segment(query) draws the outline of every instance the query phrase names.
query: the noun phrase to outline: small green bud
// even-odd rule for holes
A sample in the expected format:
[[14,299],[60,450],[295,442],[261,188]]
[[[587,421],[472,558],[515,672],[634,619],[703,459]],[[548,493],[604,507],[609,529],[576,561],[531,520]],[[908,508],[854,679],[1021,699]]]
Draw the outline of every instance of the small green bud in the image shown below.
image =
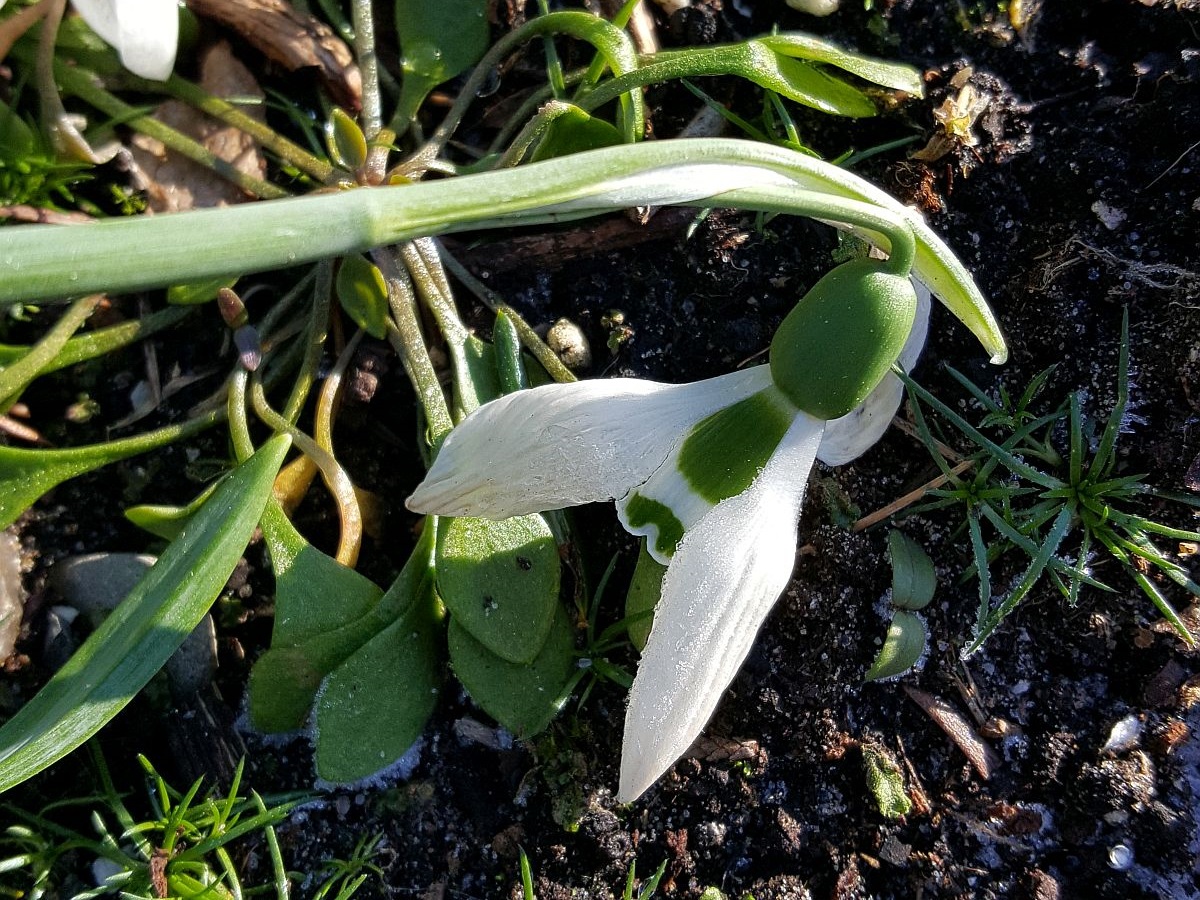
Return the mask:
[[886,261],[862,258],[838,266],[819,280],[782,322],[773,339],[770,350],[771,374],[778,388],[800,409],[815,417],[831,421],[857,408],[888,372],[904,347],[915,318],[917,305],[915,290],[907,277],[888,272]]

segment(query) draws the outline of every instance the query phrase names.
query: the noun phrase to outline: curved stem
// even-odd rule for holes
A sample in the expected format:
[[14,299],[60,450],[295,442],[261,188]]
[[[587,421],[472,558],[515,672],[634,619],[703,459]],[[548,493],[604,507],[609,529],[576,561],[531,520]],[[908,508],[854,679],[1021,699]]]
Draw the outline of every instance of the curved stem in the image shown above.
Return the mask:
[[249,372],[244,367],[238,366],[231,375],[228,383],[226,405],[230,436],[236,460],[240,463],[252,456],[255,450],[250,433],[246,407]]
[[353,567],[357,560],[362,538],[362,519],[353,484],[345,471],[333,456],[323,449],[310,437],[285,419],[268,404],[260,378],[252,377],[250,384],[250,399],[256,413],[264,423],[278,433],[289,435],[299,449],[316,463],[329,490],[335,500],[341,525],[341,531],[336,557],[338,562],[348,567]]
[[362,120],[364,133],[368,141],[372,140],[382,127],[382,114],[378,62],[371,0],[352,0],[355,54],[362,78]]
[[[1003,362],[1008,353],[999,325],[964,265],[918,214],[851,172],[787,149],[736,139],[713,138],[650,142],[606,148],[509,169],[403,186],[355,189],[269,203],[249,204],[156,217],[115,220],[83,226],[49,225],[7,229],[0,259],[0,303],[101,290],[129,290],[216,276],[287,267],[303,261],[330,258],[419,237],[459,231],[569,221],[635,205],[713,205],[714,198],[737,199],[734,189],[763,188],[753,204],[744,192],[745,208],[781,209],[768,188],[789,187],[829,198],[828,221],[843,221],[838,203],[876,208],[876,214],[910,227],[916,244],[913,267],[917,275],[980,340],[996,362]],[[87,227],[87,240],[80,240],[80,227]]]
[[[601,19],[583,12],[556,12],[531,20],[496,43],[481,60],[466,82],[446,117],[423,146],[400,166],[400,171],[410,178],[419,178],[443,149],[494,68],[520,45],[536,36],[557,33],[564,33],[592,44],[602,55],[615,75],[623,75],[636,69],[638,62],[635,49],[624,32]],[[644,126],[644,113],[640,92],[631,92],[622,98],[625,138],[631,142],[640,140]],[[400,131],[403,123],[392,123],[393,130]]]

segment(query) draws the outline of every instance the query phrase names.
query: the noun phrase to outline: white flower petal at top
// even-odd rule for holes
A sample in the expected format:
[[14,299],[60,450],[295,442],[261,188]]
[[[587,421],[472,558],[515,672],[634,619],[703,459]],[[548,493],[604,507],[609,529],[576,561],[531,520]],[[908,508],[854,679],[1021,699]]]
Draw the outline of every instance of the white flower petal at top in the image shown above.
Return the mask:
[[794,567],[798,525],[804,490],[824,429],[824,423],[800,412],[765,467],[747,490],[718,504],[684,535],[668,567],[652,629],[631,690],[625,725],[618,800],[632,802],[684,753],[701,732],[748,653],[762,623],[789,582]]
[[427,476],[406,503],[415,512],[497,519],[586,503],[619,500],[650,477],[694,424],[716,411],[753,394],[770,381],[764,365],[697,383],[667,385],[627,378],[547,385],[506,395],[477,409],[449,434]]
[[178,41],[179,12],[177,0],[72,0],[72,4],[83,19],[102,39],[117,50],[123,65],[135,74],[151,80],[166,81],[173,71]]

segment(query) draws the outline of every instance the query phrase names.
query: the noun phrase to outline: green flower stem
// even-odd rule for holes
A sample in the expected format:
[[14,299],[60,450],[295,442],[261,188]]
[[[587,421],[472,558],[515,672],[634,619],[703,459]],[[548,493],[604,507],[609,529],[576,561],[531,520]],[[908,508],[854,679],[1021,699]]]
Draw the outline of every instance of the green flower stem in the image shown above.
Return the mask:
[[226,410],[231,441],[237,463],[243,462],[253,455],[255,449],[250,433],[247,412],[247,387],[249,379],[249,371],[240,366],[231,374],[227,387]]
[[[241,205],[162,216],[107,221],[86,226],[26,226],[7,230],[0,254],[0,303],[99,291],[133,290],[186,281],[278,268],[353,253],[414,238],[460,231],[568,221],[642,203],[671,203],[713,206],[717,196],[734,197],[721,183],[737,186],[741,167],[776,173],[794,182],[809,202],[825,194],[821,218],[843,222],[838,199],[869,204],[898,231],[910,228],[916,240],[914,267],[918,276],[977,337],[996,362],[1003,362],[1008,352],[997,321],[964,266],[918,214],[850,172],[786,149],[731,138],[649,142],[602,149],[504,170],[394,187],[362,188],[265,203]],[[763,209],[781,210],[777,196],[760,197]],[[759,208],[748,188],[743,188],[746,209]],[[87,227],[87,240],[80,240],[80,227]]]
[[196,142],[152,117],[138,114],[137,110],[117,98],[103,88],[95,75],[84,70],[56,62],[54,69],[56,79],[63,90],[83,100],[104,113],[157,140],[170,149],[208,168],[245,191],[262,199],[279,199],[289,196],[287,192],[273,184],[243,173]]
[[335,559],[343,565],[354,568],[362,542],[362,518],[353,484],[343,468],[334,457],[272,408],[267,401],[261,380],[252,376],[249,387],[251,403],[258,417],[276,433],[289,435],[297,447],[317,465],[338,509],[341,531]]
[[223,122],[244,132],[280,159],[321,182],[328,181],[334,170],[330,163],[317,157],[227,100],[210,94],[195,84],[173,74],[165,84],[139,80],[137,84],[148,90],[165,90],[170,95]]
[[353,18],[355,55],[362,77],[362,106],[361,117],[364,133],[368,141],[373,140],[382,127],[382,113],[378,62],[371,0],[352,0],[351,9]]
[[84,323],[103,299],[103,295],[91,295],[78,300],[72,304],[38,342],[20,360],[0,369],[0,413],[6,412],[19,397],[25,387],[47,368],[64,347],[70,338]]
[[706,200],[703,206],[744,206],[761,211],[800,214],[831,223],[844,224],[866,234],[871,241],[889,253],[885,268],[891,273],[906,277],[911,273],[916,253],[915,237],[910,223],[893,217],[874,205],[844,198],[831,198],[828,194],[794,187],[754,188],[736,189]]
[[470,334],[459,317],[439,259],[434,255],[433,261],[441,278],[435,277],[425,255],[420,252],[415,242],[407,242],[399,247],[400,256],[412,279],[418,295],[432,314],[444,338],[451,344],[462,344]]
[[[602,19],[583,12],[558,12],[535,18],[498,41],[479,62],[459,93],[458,97],[443,121],[423,146],[400,166],[400,172],[411,178],[418,178],[439,155],[488,78],[501,61],[525,42],[539,35],[563,33],[592,44],[601,54],[616,76],[635,71],[638,64],[636,51],[625,33]],[[644,128],[644,111],[640,91],[632,91],[621,96],[624,137],[629,142],[640,141]],[[399,134],[404,130],[406,123],[392,121],[391,128]]]
[[523,347],[532,354],[552,378],[558,383],[570,383],[578,380],[554,352],[517,311],[500,299],[498,295],[480,281],[437,242],[438,250],[444,264],[481,302],[498,315],[502,313],[509,318],[517,333]]
[[417,316],[416,297],[408,273],[399,266],[391,253],[381,250],[371,255],[383,275],[388,286],[389,298],[393,321],[389,323],[387,338],[397,352],[416,393],[428,424],[430,443],[437,447],[453,427],[453,421],[440,383],[428,353]]
[[283,410],[283,416],[290,422],[295,422],[299,416],[314,382],[326,341],[332,303],[332,264],[327,259],[317,266],[316,283],[309,314],[309,323],[304,337],[305,347],[298,371],[293,380],[292,390]]

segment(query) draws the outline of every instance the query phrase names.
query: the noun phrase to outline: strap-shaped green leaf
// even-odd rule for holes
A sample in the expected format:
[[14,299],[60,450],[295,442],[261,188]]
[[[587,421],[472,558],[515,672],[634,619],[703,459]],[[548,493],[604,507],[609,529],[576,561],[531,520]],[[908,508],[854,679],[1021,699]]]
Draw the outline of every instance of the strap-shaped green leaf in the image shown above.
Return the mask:
[[0,791],[6,790],[46,768],[83,743],[119,712],[152,677],[199,622],[226,583],[253,532],[271,492],[273,480],[291,440],[279,435],[268,442],[228,477],[149,572],[49,683],[0,730]]

